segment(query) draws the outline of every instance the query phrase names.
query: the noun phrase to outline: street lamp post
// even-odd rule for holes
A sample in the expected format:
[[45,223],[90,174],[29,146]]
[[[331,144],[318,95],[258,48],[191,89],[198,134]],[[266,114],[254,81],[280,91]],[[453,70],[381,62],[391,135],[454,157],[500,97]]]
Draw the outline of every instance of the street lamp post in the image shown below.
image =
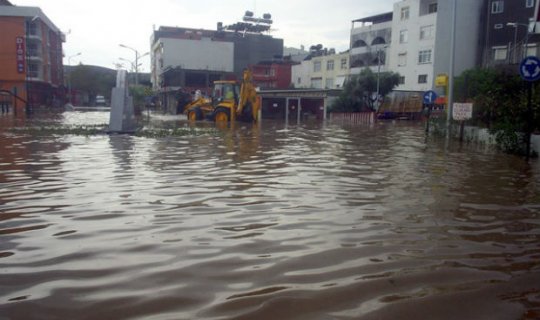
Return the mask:
[[[375,111],[379,112],[378,111],[379,109],[379,105],[380,85],[380,79],[381,59],[381,48],[378,48],[377,51],[377,65],[378,63],[377,74],[376,93],[376,100]],[[388,46],[383,46],[382,49],[386,49],[387,47]]]
[[127,46],[123,44],[119,44],[120,47],[126,48],[131,50],[134,51],[135,55],[135,84],[138,85],[138,70],[139,62],[138,64],[139,59],[149,54],[149,52],[147,52],[141,55],[139,53],[137,50],[131,47]]
[[[69,104],[72,104],[72,100],[71,83],[71,72],[72,72],[71,68],[70,68],[68,80],[68,98]],[[68,66],[71,67],[71,59],[82,54],[81,52],[80,52],[76,54],[68,57]]]
[[131,71],[135,71],[136,69],[135,63],[134,62],[124,58],[121,57],[117,59],[119,59],[119,60],[127,62],[131,65]]
[[517,39],[518,27],[523,25],[526,29],[526,34],[524,40],[525,45],[524,46],[525,48],[521,50],[521,55],[523,60],[525,53],[528,48],[529,29],[529,25],[524,23],[512,22],[508,22],[506,25],[510,27],[514,27],[515,28],[514,35],[514,50],[513,57],[514,63],[518,63],[517,58],[516,60],[517,54]]

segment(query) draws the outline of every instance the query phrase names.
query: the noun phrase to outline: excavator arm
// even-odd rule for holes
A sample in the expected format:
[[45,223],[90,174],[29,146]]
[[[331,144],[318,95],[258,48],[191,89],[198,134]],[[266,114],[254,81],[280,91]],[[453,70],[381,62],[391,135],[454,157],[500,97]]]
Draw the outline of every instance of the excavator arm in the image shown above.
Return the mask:
[[246,69],[243,74],[243,78],[241,87],[239,100],[235,116],[241,118],[248,118],[245,120],[258,121],[258,116],[260,108],[260,104],[256,90],[252,80],[252,75],[250,70]]

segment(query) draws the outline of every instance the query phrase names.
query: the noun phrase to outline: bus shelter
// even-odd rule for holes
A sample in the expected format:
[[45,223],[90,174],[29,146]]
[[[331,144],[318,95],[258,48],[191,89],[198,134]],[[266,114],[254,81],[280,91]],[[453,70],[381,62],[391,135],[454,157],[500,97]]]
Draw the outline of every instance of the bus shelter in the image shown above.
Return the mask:
[[285,122],[294,122],[298,123],[309,120],[317,120],[322,121],[326,119],[328,109],[341,92],[339,89],[289,89],[285,90],[263,90],[259,92],[262,108],[261,107],[262,119],[270,119],[285,120]]

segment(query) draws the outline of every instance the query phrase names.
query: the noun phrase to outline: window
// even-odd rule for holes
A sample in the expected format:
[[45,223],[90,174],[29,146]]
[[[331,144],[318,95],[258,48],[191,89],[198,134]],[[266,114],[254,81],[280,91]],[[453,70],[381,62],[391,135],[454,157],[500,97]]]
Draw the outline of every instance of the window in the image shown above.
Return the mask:
[[425,74],[421,75],[419,75],[418,78],[418,82],[419,84],[423,84],[427,83],[427,77],[429,77]]
[[431,63],[431,55],[432,51],[430,49],[428,50],[423,50],[419,51],[419,54],[418,63],[421,64]]
[[526,49],[526,56],[537,56],[537,46],[534,44],[528,44],[527,48]]
[[334,86],[334,79],[332,78],[327,78],[325,84],[325,88],[333,88]]
[[434,13],[436,13],[438,8],[436,1],[435,3],[430,3],[428,6],[428,12],[429,14]]
[[401,85],[405,84],[405,76],[400,76],[399,79],[399,84]]
[[398,66],[406,66],[407,64],[407,53],[399,53],[398,56]]
[[327,63],[326,70],[334,70],[334,60],[328,60]]
[[301,82],[301,77],[298,77],[297,80],[297,84],[299,84],[300,85],[302,81]]
[[432,25],[428,25],[430,26],[424,26],[420,28],[420,39],[422,40],[434,38],[433,37],[434,26]]
[[408,41],[408,30],[401,30],[400,33],[400,43],[407,43]]
[[526,8],[530,8],[534,7],[535,1],[536,0],[526,0]]
[[39,76],[39,66],[35,63],[29,63],[27,67],[28,69],[28,77],[31,78],[38,78]]
[[401,8],[401,20],[408,20],[409,18],[409,7],[405,7]]
[[321,61],[314,61],[313,70],[315,72],[320,72],[321,70]]
[[322,89],[322,78],[312,78],[311,81],[311,88]]
[[347,58],[343,58],[342,60],[341,58],[341,68],[342,70],[346,70],[347,68]]
[[493,59],[499,61],[508,59],[507,58],[508,50],[506,46],[504,47],[493,47]]
[[497,0],[492,2],[491,13],[494,14],[502,13],[504,10],[504,1],[502,0]]

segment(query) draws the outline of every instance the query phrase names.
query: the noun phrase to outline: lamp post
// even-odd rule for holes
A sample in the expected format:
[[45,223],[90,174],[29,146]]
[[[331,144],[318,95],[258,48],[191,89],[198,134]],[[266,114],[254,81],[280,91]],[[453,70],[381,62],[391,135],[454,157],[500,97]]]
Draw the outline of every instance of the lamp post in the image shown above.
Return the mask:
[[119,59],[119,60],[127,62],[131,65],[131,71],[135,71],[136,69],[135,64],[134,62],[124,58],[121,57],[117,59]]
[[139,65],[138,60],[143,57],[149,54],[149,52],[147,52],[141,55],[139,53],[137,50],[131,47],[127,46],[123,44],[119,44],[119,46],[134,51],[135,55],[135,84],[138,85],[138,67]]
[[[381,59],[381,48],[378,48],[377,51],[377,62],[378,66],[377,73],[376,94],[376,100],[375,111],[379,112],[378,111],[379,109],[379,105],[380,85],[380,79]],[[387,47],[386,45],[382,47],[382,49],[386,49]]]
[[521,53],[522,58],[524,58],[524,54],[526,51],[528,47],[529,27],[529,25],[524,23],[512,22],[508,22],[506,25],[510,27],[514,27],[515,28],[514,35],[514,50],[513,57],[514,63],[518,62],[516,58],[517,54],[517,40],[518,26],[522,26],[526,27],[526,34],[524,39],[525,41],[525,49],[522,50]]
[[[68,99],[70,105],[72,102],[71,82],[71,72],[72,72],[71,68],[70,68],[68,80]],[[80,52],[76,54],[68,57],[68,66],[71,67],[71,59],[82,54],[81,52]]]

